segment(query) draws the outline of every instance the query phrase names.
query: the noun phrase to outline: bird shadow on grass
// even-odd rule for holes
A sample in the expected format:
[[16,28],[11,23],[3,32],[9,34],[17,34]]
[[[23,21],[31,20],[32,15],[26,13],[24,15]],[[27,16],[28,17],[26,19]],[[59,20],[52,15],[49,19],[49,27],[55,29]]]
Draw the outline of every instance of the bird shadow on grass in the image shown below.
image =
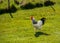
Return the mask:
[[45,36],[51,35],[46,33],[40,32],[36,32],[35,35],[35,37],[39,37],[41,35],[47,35]]
[[13,5],[9,8],[11,9],[6,8],[4,9],[0,9],[0,15],[7,13],[15,13],[17,10],[15,6]]

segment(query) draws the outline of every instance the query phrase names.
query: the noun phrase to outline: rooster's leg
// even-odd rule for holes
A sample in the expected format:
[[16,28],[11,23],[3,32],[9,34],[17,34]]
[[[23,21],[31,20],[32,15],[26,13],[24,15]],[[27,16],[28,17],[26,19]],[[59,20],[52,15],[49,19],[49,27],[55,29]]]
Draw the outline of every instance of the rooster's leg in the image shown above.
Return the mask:
[[34,32],[37,32],[37,30],[38,29],[34,28]]

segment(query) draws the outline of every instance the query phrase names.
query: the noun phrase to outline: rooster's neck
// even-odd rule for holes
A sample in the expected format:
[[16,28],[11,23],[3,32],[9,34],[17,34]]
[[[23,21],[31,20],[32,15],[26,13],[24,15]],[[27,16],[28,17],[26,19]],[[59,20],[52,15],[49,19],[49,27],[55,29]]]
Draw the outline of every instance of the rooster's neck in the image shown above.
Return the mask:
[[35,18],[32,19],[33,24],[37,24],[37,20],[36,22]]

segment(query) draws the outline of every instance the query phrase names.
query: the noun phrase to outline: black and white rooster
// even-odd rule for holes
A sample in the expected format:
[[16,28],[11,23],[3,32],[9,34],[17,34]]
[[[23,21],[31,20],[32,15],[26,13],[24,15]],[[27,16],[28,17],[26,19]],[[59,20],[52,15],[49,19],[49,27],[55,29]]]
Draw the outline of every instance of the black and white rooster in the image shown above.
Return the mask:
[[41,18],[41,20],[37,21],[35,19],[32,15],[31,17],[32,23],[34,27],[34,29],[35,31],[39,29],[41,29],[42,25],[44,25],[46,18]]

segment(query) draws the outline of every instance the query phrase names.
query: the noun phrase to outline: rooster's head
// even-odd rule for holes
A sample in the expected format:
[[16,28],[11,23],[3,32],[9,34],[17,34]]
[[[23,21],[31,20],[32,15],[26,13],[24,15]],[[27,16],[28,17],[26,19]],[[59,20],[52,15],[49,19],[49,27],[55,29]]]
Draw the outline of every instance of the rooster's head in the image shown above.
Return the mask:
[[29,18],[32,20],[36,19],[32,16]]

